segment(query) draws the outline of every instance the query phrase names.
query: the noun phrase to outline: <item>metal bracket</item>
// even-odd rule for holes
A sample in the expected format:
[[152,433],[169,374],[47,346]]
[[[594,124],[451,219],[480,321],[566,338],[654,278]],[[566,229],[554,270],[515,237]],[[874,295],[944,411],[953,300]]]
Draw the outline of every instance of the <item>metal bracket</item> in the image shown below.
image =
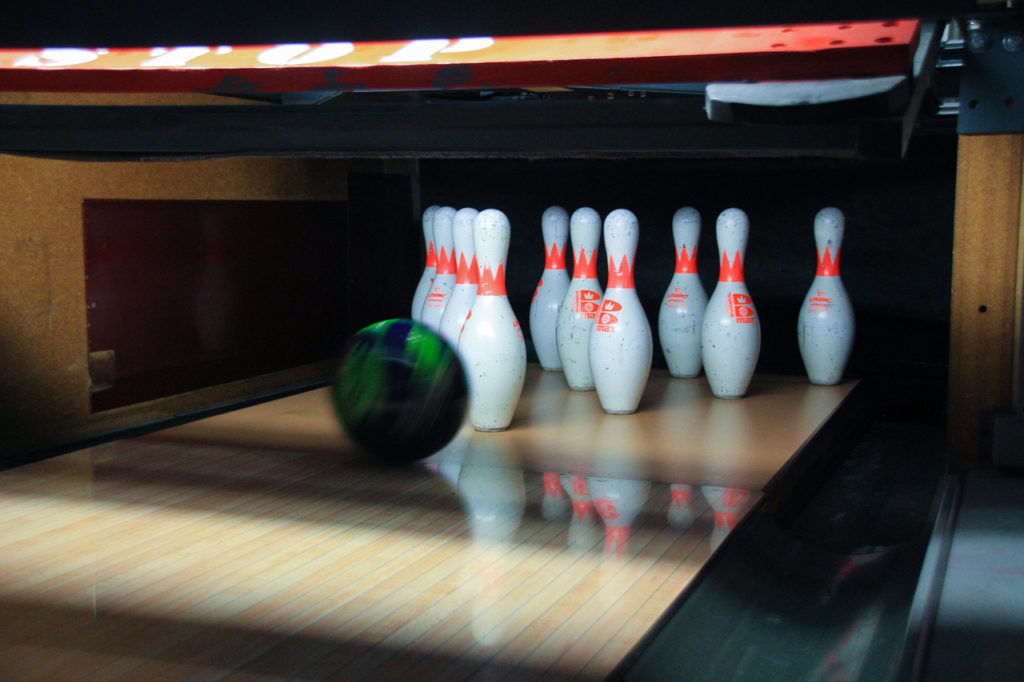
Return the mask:
[[958,134],[984,133],[1012,133],[1024,131],[1024,17],[1017,14],[1005,14],[971,19],[967,21],[963,68],[961,74]]

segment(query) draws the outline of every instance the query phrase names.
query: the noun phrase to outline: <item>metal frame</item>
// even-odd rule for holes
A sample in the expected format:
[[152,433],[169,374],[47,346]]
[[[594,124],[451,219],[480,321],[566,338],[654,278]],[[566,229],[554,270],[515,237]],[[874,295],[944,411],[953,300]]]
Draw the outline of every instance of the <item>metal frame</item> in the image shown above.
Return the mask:
[[958,128],[959,134],[990,133],[1011,133],[1024,131],[1024,16],[1017,14],[1003,14],[968,19],[961,77]]

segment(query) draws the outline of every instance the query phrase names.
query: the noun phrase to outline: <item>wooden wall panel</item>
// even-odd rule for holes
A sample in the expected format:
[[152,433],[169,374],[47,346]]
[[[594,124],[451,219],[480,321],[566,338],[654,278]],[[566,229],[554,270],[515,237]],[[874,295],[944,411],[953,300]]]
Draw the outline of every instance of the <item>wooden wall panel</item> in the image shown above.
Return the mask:
[[[166,410],[154,405],[129,413],[113,411],[102,419],[90,418],[82,218],[82,199],[221,199],[346,200],[348,163],[340,160],[247,158],[178,162],[83,162],[0,156],[0,387],[0,442],[7,454],[137,421],[143,410],[149,419],[183,408],[179,398],[169,402]],[[242,387],[213,391],[220,400],[247,393]],[[263,388],[287,381],[283,376]]]
[[987,461],[988,455],[980,450],[981,416],[984,411],[1011,409],[1013,396],[1017,283],[1020,272],[1018,249],[1021,215],[1022,173],[1024,169],[1024,135],[964,135],[960,136],[957,175],[951,318],[949,398],[949,435],[954,469],[965,470]]

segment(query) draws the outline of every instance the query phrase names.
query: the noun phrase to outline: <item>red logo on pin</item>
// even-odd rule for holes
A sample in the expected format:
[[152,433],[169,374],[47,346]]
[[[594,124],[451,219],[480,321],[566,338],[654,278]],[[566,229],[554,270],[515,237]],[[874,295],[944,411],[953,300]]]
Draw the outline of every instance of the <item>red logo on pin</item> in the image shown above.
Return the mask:
[[581,316],[587,319],[594,319],[599,307],[600,295],[595,291],[591,290],[581,289],[576,292],[574,300],[574,312],[581,314]]
[[730,293],[728,296],[728,305],[729,315],[734,318],[736,324],[754,324],[754,309],[752,305],[752,300],[749,295],[741,293]]
[[609,332],[614,331],[614,326],[618,321],[618,317],[611,312],[617,312],[622,310],[622,305],[613,300],[605,299],[601,307],[600,312],[595,324],[595,330],[602,332]]
[[442,306],[446,295],[441,291],[439,287],[435,287],[433,291],[427,295],[426,307],[436,308]]
[[832,299],[824,296],[825,291],[819,290],[815,296],[809,299],[809,312],[825,312],[829,307]]
[[679,287],[675,287],[672,292],[667,295],[666,306],[672,308],[683,307],[688,296],[689,295],[681,293],[681,289]]

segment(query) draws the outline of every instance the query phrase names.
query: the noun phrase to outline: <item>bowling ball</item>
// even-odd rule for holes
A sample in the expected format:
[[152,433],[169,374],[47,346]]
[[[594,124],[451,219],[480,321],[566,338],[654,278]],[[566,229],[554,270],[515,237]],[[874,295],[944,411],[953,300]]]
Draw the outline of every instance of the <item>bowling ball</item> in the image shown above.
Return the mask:
[[468,393],[465,371],[455,350],[434,331],[410,319],[390,319],[370,325],[356,333],[343,349],[330,391],[336,413],[346,432],[374,462],[386,465],[402,465],[431,455],[450,442],[462,425],[467,411]]

